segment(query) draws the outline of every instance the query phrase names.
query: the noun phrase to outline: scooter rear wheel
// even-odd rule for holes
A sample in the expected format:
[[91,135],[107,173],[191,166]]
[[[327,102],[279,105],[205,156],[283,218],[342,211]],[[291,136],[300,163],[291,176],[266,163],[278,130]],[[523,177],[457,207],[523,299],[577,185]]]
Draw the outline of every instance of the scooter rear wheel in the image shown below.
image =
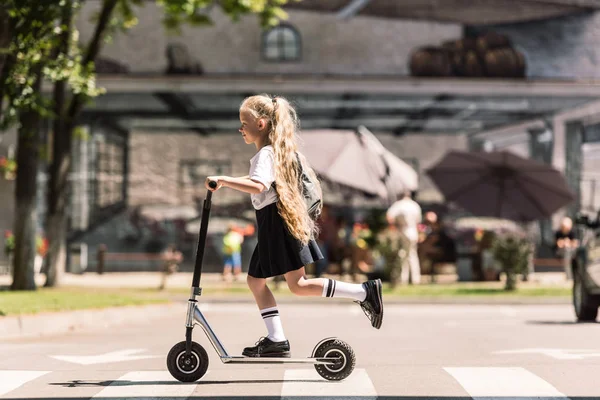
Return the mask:
[[353,371],[355,366],[356,360],[355,354],[351,347],[346,343],[338,339],[334,338],[321,342],[313,352],[313,357],[322,358],[320,357],[337,358],[340,360],[334,364],[316,364],[315,368],[319,375],[328,380],[333,381],[338,381],[347,378]]
[[167,366],[169,371],[174,378],[182,382],[194,382],[204,376],[208,368],[209,362],[209,358],[207,352],[200,344],[193,342],[192,343],[191,353],[186,356],[186,342],[182,341],[173,346],[169,352],[167,358]]

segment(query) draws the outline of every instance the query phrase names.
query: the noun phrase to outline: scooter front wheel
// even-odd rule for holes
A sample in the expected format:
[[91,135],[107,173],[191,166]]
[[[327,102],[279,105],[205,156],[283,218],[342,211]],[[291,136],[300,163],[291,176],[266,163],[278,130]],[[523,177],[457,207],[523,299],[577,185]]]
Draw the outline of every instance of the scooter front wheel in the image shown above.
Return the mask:
[[338,381],[347,378],[353,371],[355,366],[356,360],[355,354],[352,348],[346,343],[338,339],[332,338],[319,343],[313,352],[313,357],[322,358],[335,358],[339,360],[335,363],[331,364],[316,364],[315,368],[319,375],[328,380],[333,381]]
[[199,344],[195,342],[192,342],[191,353],[186,356],[186,342],[182,341],[173,346],[169,352],[167,358],[167,366],[169,371],[174,378],[182,382],[194,382],[204,376],[208,368],[209,362],[209,358],[205,349]]

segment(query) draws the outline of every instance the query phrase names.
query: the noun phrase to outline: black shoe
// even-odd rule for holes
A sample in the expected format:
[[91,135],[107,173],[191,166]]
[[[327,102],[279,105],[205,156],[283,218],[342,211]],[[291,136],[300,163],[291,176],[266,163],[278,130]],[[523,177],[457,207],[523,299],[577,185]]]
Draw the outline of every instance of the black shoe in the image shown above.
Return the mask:
[[364,301],[358,302],[366,315],[370,320],[373,327],[379,329],[381,326],[383,318],[382,284],[380,278],[375,280],[370,280],[362,284],[366,291],[366,297]]
[[246,347],[243,351],[242,355],[249,357],[279,357],[290,358],[290,348],[289,341],[287,340],[279,342],[272,342],[268,337],[263,337],[257,342],[255,346],[251,347]]

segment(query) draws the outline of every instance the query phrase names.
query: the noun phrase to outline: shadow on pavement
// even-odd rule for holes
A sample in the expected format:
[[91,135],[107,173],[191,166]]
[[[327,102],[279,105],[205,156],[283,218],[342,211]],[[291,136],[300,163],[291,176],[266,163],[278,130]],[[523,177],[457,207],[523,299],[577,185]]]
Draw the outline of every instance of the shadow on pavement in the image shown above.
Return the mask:
[[565,321],[561,321],[551,320],[545,321],[534,320],[530,321],[526,321],[527,324],[540,325],[575,325],[596,324],[600,324],[597,322],[579,322],[571,320]]
[[161,385],[209,385],[232,384],[257,384],[280,383],[289,382],[312,383],[323,383],[324,381],[320,379],[290,380],[275,379],[270,380],[232,380],[214,381],[204,380],[188,383],[184,383],[177,381],[139,381],[117,380],[93,381],[88,381],[76,380],[65,382],[49,383],[49,385],[67,387],[85,387],[128,386]]
[[[283,398],[291,400],[368,400],[431,400],[472,400],[471,396],[376,396],[313,396],[268,396],[260,395],[254,396],[250,395],[238,396],[217,396],[208,395],[204,396],[189,396],[175,397],[169,396],[170,399],[180,399],[198,400],[202,399],[225,400],[243,400],[247,399],[280,400]],[[523,400],[541,400],[539,396],[522,396],[516,397],[502,397],[499,399],[506,400],[514,399]],[[569,396],[568,400],[600,400],[600,397],[591,397],[581,396],[577,397]],[[57,398],[49,397],[45,397],[33,398],[31,397],[27,400],[57,400]],[[566,397],[543,397],[544,400],[565,400]],[[89,400],[89,397],[69,397],[69,400]],[[118,397],[122,399],[140,400],[147,397],[125,397]],[[102,397],[94,397],[95,400],[114,400],[114,398]],[[477,397],[477,399],[489,400],[498,399],[498,397]],[[2,400],[24,400],[21,398],[6,398]]]

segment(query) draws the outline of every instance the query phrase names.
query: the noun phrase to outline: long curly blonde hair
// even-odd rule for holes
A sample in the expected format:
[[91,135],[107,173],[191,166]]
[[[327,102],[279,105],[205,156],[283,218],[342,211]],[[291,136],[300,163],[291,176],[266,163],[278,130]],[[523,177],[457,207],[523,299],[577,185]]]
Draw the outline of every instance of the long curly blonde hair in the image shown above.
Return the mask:
[[[302,243],[306,244],[318,234],[318,227],[313,219],[309,216],[302,192],[297,156],[298,142],[297,132],[299,128],[299,122],[296,111],[289,101],[282,97],[272,97],[266,93],[245,98],[240,107],[240,111],[247,110],[256,118],[267,120],[268,142],[273,147],[274,157],[275,182],[279,200],[277,204],[278,211],[286,224],[291,234]],[[316,183],[318,181],[314,172],[305,161],[301,154],[303,169],[311,175]]]

